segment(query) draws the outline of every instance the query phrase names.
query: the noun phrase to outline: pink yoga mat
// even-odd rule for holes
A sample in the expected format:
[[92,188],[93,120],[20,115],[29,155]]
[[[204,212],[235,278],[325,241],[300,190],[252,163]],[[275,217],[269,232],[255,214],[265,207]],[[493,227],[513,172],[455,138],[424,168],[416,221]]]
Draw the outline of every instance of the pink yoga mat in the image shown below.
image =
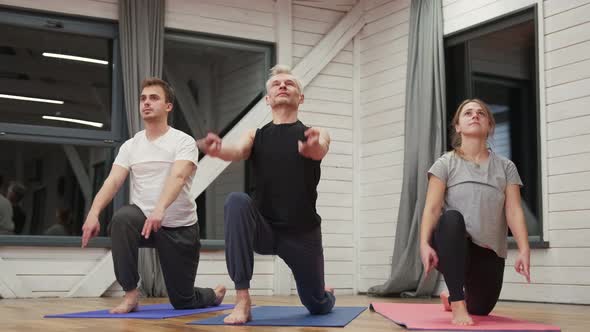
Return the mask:
[[535,323],[508,318],[494,315],[484,316],[472,316],[476,325],[468,326],[459,326],[451,324],[451,313],[443,310],[442,305],[438,304],[391,303],[371,303],[370,309],[378,313],[391,320],[397,324],[410,330],[432,330],[455,331],[546,331],[548,332],[561,331],[559,327],[555,326]]

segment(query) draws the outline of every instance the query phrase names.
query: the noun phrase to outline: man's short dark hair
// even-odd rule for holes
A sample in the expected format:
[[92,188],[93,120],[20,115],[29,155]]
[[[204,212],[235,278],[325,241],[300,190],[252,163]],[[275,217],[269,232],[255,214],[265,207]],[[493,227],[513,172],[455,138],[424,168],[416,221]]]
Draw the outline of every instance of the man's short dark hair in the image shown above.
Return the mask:
[[175,98],[174,90],[172,88],[167,82],[159,78],[154,77],[150,77],[143,80],[141,84],[141,90],[142,90],[147,87],[152,86],[159,86],[163,89],[165,96],[165,101],[169,103],[174,104]]

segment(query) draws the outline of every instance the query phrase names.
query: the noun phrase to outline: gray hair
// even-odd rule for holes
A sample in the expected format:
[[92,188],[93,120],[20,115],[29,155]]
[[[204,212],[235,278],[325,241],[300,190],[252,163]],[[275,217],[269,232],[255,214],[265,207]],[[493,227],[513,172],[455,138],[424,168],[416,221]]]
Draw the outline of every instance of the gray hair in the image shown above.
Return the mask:
[[276,65],[270,69],[270,73],[269,78],[266,83],[266,87],[267,91],[269,91],[272,78],[277,75],[282,74],[287,74],[292,75],[297,86],[300,92],[303,92],[303,86],[300,80],[296,77],[293,75],[291,67],[290,67],[286,65],[278,64]]

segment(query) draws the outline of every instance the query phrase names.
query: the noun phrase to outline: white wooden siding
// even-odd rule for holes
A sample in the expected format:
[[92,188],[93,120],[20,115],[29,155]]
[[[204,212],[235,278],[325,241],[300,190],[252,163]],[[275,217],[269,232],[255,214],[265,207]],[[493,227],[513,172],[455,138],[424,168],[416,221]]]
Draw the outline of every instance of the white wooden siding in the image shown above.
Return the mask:
[[491,20],[497,17],[537,3],[537,0],[460,0],[445,4],[443,3],[444,34],[447,35],[470,27],[479,23]]
[[585,180],[590,170],[590,131],[587,127],[590,123],[590,51],[590,35],[587,30],[590,25],[590,1],[552,1],[544,1],[545,26],[545,68],[547,91],[547,138],[548,184],[548,203],[549,217],[547,221],[549,230],[550,248],[533,254],[532,270],[537,276],[529,287],[518,287],[522,280],[508,279],[515,291],[502,294],[507,298],[518,297],[535,301],[543,301],[577,303],[590,303],[590,283],[588,277],[590,262],[587,258],[588,245],[584,238],[590,234],[588,219],[590,212],[590,182]]
[[21,8],[39,10],[63,14],[78,15],[82,16],[102,18],[106,19],[117,20],[118,16],[118,0],[85,0],[79,1],[73,0],[51,1],[19,0],[0,0],[0,5],[13,6],[17,8]]
[[[322,220],[322,227],[325,262],[326,284],[335,288],[338,294],[352,294],[354,290],[354,265],[352,252],[354,245],[353,241],[354,231],[352,214],[353,198],[352,188],[353,168],[353,116],[352,98],[353,81],[352,43],[349,43],[304,89],[305,101],[300,108],[300,119],[306,125],[326,128],[330,133],[332,139],[329,153],[322,162],[322,175],[318,190],[317,208]],[[297,64],[342,18],[346,12],[332,8],[319,8],[311,1],[293,1],[293,65]],[[293,280],[291,286],[293,294],[297,293]]]
[[32,297],[63,297],[99,262],[109,250],[103,249],[91,248],[83,250],[78,248],[47,248],[25,247],[0,247],[0,256],[7,269],[2,273],[11,273],[19,279],[23,287],[30,291]]
[[365,7],[366,25],[360,34],[360,96],[361,110],[359,127],[360,131],[359,240],[357,248],[359,264],[358,290],[364,292],[371,286],[383,283],[389,276],[394,243],[403,168],[405,83],[408,43],[409,12],[410,0],[395,0],[393,1],[367,1]]
[[236,0],[207,0],[203,1],[177,0],[167,0],[166,5],[165,26],[171,28],[208,33],[271,42],[275,41],[274,24],[274,1],[270,0],[242,1]]
[[[183,30],[193,31],[272,42],[275,38],[274,29],[274,0],[243,1],[237,0],[201,0],[197,1],[183,0],[166,0],[166,6],[165,23],[166,27]],[[86,0],[80,1],[70,0],[48,1],[12,0],[1,0],[0,4],[18,7],[68,14],[117,20],[118,16],[117,0]]]

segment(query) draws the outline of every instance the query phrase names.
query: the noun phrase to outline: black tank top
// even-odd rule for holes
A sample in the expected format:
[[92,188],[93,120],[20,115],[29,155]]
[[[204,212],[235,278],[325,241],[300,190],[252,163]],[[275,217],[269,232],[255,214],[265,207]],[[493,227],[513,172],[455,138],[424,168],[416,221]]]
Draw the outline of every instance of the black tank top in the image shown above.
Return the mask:
[[321,217],[316,213],[317,187],[321,173],[320,162],[303,157],[298,151],[298,140],[305,141],[304,132],[309,128],[298,121],[293,123],[275,125],[271,122],[256,131],[253,146],[250,157],[252,163],[255,187],[254,192],[254,201],[260,212],[274,228],[298,232],[310,230],[320,225]]

